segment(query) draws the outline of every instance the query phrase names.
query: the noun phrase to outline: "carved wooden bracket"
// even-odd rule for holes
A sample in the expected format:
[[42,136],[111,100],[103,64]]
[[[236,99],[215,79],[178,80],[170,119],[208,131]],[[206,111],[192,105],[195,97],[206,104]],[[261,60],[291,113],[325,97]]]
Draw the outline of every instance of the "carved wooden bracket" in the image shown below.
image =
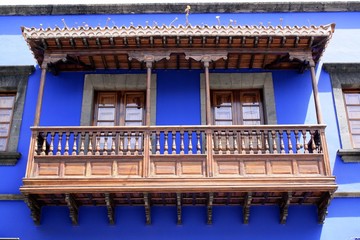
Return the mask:
[[244,199],[243,212],[243,222],[244,224],[248,224],[249,222],[250,212],[250,208],[252,200],[252,193],[250,192],[248,192],[245,197]]
[[112,195],[109,193],[105,193],[105,201],[107,209],[107,213],[110,225],[111,224],[115,224],[115,217],[114,219],[115,212],[114,203]]
[[46,69],[53,64],[60,61],[66,61],[67,57],[67,54],[45,54],[44,57],[43,61],[41,65],[42,70],[43,69],[46,68]]
[[195,60],[195,61],[199,61],[204,62],[205,65],[206,63],[205,67],[208,67],[209,62],[214,61],[216,61],[222,58],[222,59],[227,60],[228,51],[223,51],[205,52],[207,53],[201,52],[197,52],[191,51],[193,52],[185,52],[185,59],[189,60],[191,58]]
[[65,194],[65,201],[67,204],[69,208],[69,215],[72,221],[73,226],[78,224],[78,206],[72,194]]
[[177,193],[176,196],[177,200],[176,198],[177,214],[177,223],[178,225],[182,224],[182,214],[181,193]]
[[207,224],[212,224],[212,211],[214,195],[213,193],[209,193],[208,197],[207,210]]
[[308,63],[310,67],[314,67],[315,65],[315,63],[312,56],[312,52],[310,51],[306,52],[289,52],[289,60],[294,61],[294,60],[305,63]]
[[41,211],[41,207],[38,203],[32,196],[28,194],[24,194],[24,201],[27,205],[29,208],[31,212],[31,216],[35,224],[38,225],[40,224]]
[[135,59],[141,62],[145,62],[147,63],[147,67],[151,69],[152,65],[151,63],[165,59],[169,60],[171,52],[167,51],[151,52],[150,53],[144,52],[130,51],[132,52],[128,52],[128,57],[130,62],[133,59]]
[[149,195],[148,193],[144,193],[144,204],[145,210],[146,224],[151,224],[151,209],[150,204]]
[[288,193],[285,193],[281,201],[280,206],[280,222],[281,224],[285,224],[287,219],[288,214],[288,210],[292,197],[292,193],[290,192],[286,192]]
[[326,192],[318,203],[317,205],[318,213],[318,222],[319,224],[323,224],[326,216],[328,212],[328,210],[327,210],[333,197],[333,193],[329,192]]

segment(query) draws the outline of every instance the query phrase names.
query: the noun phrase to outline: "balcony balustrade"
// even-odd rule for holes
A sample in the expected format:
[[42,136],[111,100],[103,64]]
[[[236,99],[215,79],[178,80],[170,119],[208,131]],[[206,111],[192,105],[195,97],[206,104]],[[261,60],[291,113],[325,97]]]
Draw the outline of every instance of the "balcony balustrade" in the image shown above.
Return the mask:
[[[248,221],[248,212],[250,205],[281,204],[287,208],[290,204],[314,204],[318,206],[319,222],[323,222],[329,200],[336,187],[334,179],[331,175],[323,125],[260,125],[258,126],[171,126],[67,127],[33,127],[27,170],[21,189],[32,212],[35,221],[39,221],[38,205],[68,205],[72,210],[79,205],[109,205],[111,200],[112,205],[144,205],[146,209],[151,205],[178,205],[179,201],[184,205],[232,205],[241,204],[244,208],[244,222]],[[287,212],[282,212],[282,223],[286,220]],[[211,213],[208,212],[208,222],[211,222]],[[146,218],[148,223],[150,218],[147,212]]]

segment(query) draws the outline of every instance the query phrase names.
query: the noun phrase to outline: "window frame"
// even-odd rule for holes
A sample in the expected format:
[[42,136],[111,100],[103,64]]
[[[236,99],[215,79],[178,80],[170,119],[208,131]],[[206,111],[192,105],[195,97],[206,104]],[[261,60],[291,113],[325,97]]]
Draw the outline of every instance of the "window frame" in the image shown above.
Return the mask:
[[352,63],[327,63],[322,66],[330,75],[334,102],[336,110],[336,116],[338,125],[338,129],[340,137],[340,144],[341,146],[337,153],[341,158],[344,162],[349,163],[356,162],[360,162],[360,149],[353,148],[352,143],[352,139],[350,134],[349,127],[347,119],[347,113],[345,109],[345,104],[343,92],[344,89],[351,90],[360,90],[360,64]]
[[20,132],[23,116],[27,86],[29,77],[35,70],[34,66],[30,65],[26,65],[24,66],[0,66],[0,92],[4,94],[5,93],[15,93],[15,99],[13,108],[13,112],[11,120],[11,125],[9,133],[9,138],[7,142],[7,146],[5,151],[0,151],[0,165],[7,166],[11,166],[15,165],[20,158],[22,154],[18,152],[18,147]]

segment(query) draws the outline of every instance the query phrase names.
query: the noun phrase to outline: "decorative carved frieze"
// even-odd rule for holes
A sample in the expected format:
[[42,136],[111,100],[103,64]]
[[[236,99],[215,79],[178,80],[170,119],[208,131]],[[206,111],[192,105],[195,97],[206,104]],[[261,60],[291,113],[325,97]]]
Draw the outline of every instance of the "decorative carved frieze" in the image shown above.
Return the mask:
[[196,61],[200,61],[207,65],[208,68],[208,63],[212,61],[216,61],[220,59],[222,59],[226,60],[227,58],[228,52],[226,51],[216,51],[208,52],[210,51],[204,52],[196,51],[193,51],[189,52],[185,52],[185,58],[186,60],[193,59]]
[[161,61],[159,60],[165,59],[169,60],[171,52],[166,51],[150,52],[151,53],[144,52],[130,51],[129,53],[128,51],[129,60],[135,59],[141,62],[152,63],[152,62]]

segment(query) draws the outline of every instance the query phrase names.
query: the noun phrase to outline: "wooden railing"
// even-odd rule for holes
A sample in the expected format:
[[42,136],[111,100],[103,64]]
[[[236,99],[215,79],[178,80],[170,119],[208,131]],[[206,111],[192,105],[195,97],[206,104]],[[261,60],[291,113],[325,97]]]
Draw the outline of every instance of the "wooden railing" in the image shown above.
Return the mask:
[[101,176],[124,177],[204,177],[227,176],[242,176],[252,174],[274,175],[279,174],[300,174],[330,175],[326,142],[324,132],[325,126],[319,125],[263,125],[259,126],[176,126],[96,127],[33,127],[27,174],[27,178],[36,177],[94,177]]

